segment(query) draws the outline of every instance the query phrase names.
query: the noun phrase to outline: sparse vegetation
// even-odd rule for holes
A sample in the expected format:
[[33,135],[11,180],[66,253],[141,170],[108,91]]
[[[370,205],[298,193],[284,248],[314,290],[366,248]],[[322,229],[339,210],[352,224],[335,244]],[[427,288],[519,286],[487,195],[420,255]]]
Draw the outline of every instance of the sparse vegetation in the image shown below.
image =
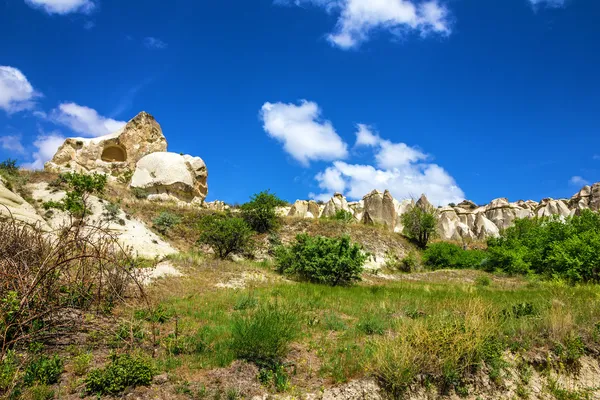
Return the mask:
[[166,235],[169,231],[171,229],[181,223],[181,218],[177,215],[171,212],[167,211],[162,211],[157,217],[152,220],[154,226],[161,234]]
[[297,277],[303,280],[335,286],[349,285],[359,280],[367,256],[358,245],[351,243],[348,235],[340,238],[328,238],[320,236],[313,237],[306,234],[301,234],[296,237],[296,242],[288,247],[279,247],[276,252],[276,257],[277,268],[280,273]]
[[45,202],[43,205],[46,210],[57,209],[67,212],[74,217],[80,219],[88,215],[90,211],[88,202],[89,196],[103,194],[107,181],[106,175],[100,174],[92,174],[92,175],[76,173],[67,173],[61,175],[55,185],[66,190],[65,196],[62,200]]
[[352,213],[348,211],[344,210],[339,210],[329,219],[345,223],[351,223],[356,221]]

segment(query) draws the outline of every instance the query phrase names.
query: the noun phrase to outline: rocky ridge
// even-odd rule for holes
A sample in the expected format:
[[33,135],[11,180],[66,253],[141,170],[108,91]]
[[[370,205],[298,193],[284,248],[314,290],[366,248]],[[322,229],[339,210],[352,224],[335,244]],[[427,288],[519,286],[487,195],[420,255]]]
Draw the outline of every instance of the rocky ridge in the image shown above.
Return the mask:
[[[566,217],[574,215],[584,209],[600,211],[600,182],[593,185],[584,187],[570,199],[559,199],[545,198],[538,202],[532,200],[512,202],[505,198],[494,199],[489,204],[478,206],[474,202],[466,200],[458,204],[438,208],[438,232],[441,239],[446,240],[464,241],[481,240],[499,235],[501,231],[513,225],[516,219],[551,216]],[[394,199],[389,191],[382,192],[374,190],[358,202],[350,202],[340,193],[336,193],[328,202],[321,204],[311,201],[297,200],[291,208],[279,208],[279,214],[292,217],[309,218],[333,217],[340,209],[351,213],[356,221],[368,224],[379,224],[399,233],[403,229],[400,217],[413,205],[431,205],[424,194],[416,203],[412,199],[400,201]]]

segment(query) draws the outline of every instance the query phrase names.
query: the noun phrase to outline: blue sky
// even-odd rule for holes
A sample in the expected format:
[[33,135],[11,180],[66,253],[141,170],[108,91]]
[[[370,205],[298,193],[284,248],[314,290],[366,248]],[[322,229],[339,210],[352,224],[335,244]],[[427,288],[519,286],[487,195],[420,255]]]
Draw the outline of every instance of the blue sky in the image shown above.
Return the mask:
[[12,157],[31,168],[41,167],[66,136],[92,137],[108,133],[143,110],[152,113],[161,124],[171,150],[202,157],[209,167],[209,198],[241,203],[258,190],[270,189],[286,199],[326,198],[337,191],[358,199],[373,188],[388,189],[398,198],[420,195],[423,191],[438,204],[468,198],[482,204],[500,196],[513,200],[569,197],[586,183],[600,180],[600,3],[595,0],[227,0],[221,1],[95,0],[0,0],[0,159]]

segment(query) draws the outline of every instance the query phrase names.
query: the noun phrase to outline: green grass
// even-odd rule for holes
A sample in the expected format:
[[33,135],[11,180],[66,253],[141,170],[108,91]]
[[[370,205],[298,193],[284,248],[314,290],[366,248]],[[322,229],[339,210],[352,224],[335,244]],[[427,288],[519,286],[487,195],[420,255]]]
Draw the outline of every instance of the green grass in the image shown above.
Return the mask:
[[[167,287],[161,296],[162,306],[177,315],[180,335],[188,335],[202,329],[204,346],[199,351],[174,356],[181,368],[197,370],[228,366],[236,358],[246,359],[260,363],[264,361],[261,355],[240,352],[240,345],[258,351],[261,343],[272,343],[275,336],[284,335],[286,351],[293,335],[293,346],[314,355],[320,360],[317,373],[328,382],[342,382],[366,376],[374,376],[391,393],[399,395],[420,375],[424,375],[444,391],[464,393],[469,376],[481,370],[489,374],[491,381],[501,385],[506,364],[501,356],[507,349],[516,353],[533,348],[554,349],[556,359],[565,364],[576,364],[596,335],[596,325],[600,320],[600,287],[592,285],[569,286],[559,283],[538,283],[529,286],[524,279],[518,285],[504,286],[500,283],[489,286],[472,283],[391,282],[376,286],[329,287],[307,283],[275,283],[261,284],[236,292],[212,289],[196,290],[201,285],[192,277],[187,290],[174,292]],[[286,318],[269,316],[262,311],[277,304],[277,311],[293,315],[295,321],[282,330],[273,321]],[[269,352],[269,360],[297,363],[296,359],[286,359],[287,351]],[[163,335],[174,334],[173,321],[169,321],[160,328]],[[164,365],[176,365],[172,355],[165,355]],[[521,392],[525,394],[527,384],[523,382]],[[298,334],[287,336],[291,329]]]

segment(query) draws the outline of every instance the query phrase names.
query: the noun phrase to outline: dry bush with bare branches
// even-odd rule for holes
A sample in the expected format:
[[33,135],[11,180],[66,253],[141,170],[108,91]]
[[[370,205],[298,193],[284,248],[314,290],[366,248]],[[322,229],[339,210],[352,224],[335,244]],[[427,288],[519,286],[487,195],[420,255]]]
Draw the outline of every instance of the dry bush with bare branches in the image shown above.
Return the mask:
[[121,247],[114,236],[101,226],[87,225],[85,221],[77,221],[54,233],[44,232],[40,227],[24,224],[12,218],[0,219],[0,361],[4,358],[7,351],[16,346],[37,341],[44,341],[78,331],[77,327],[82,324],[84,312],[108,312],[117,304],[129,296],[143,296],[143,291],[136,274],[135,261],[130,256],[127,250]]

